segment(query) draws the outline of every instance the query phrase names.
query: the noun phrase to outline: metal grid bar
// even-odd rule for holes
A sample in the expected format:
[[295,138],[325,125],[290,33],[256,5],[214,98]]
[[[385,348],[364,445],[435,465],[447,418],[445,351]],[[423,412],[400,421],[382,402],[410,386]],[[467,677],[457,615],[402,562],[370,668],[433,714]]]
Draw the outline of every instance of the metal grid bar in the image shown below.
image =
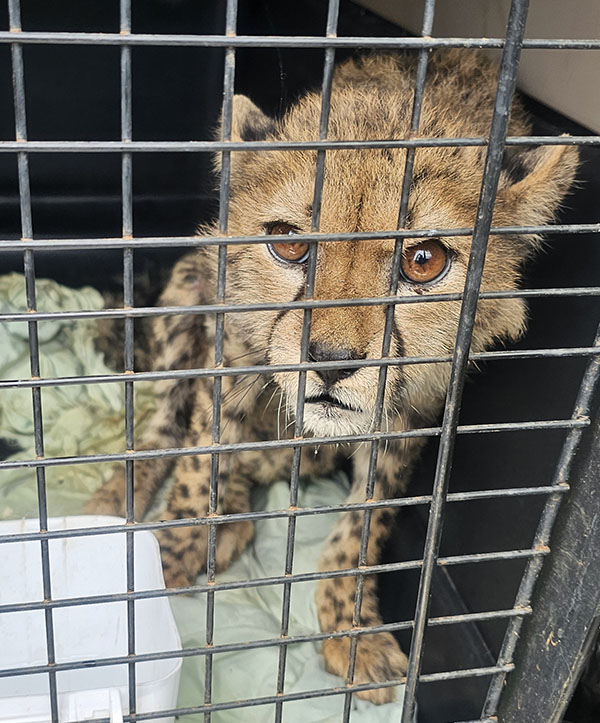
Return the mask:
[[[136,460],[224,453],[265,449],[285,449],[297,447],[316,447],[320,445],[343,444],[403,439],[415,437],[431,437],[440,435],[443,427],[430,427],[396,432],[374,432],[362,434],[304,438],[289,440],[269,440],[257,442],[248,442],[177,448],[168,448],[153,450],[141,450],[128,453],[113,453],[82,455],[76,455],[65,457],[46,457],[42,459],[36,459],[0,462],[0,470],[33,467],[49,467],[96,462],[117,462],[129,459]],[[469,425],[458,426],[456,434],[495,433],[513,431],[529,431],[553,429],[567,429],[590,426],[590,421],[587,416],[573,420],[552,420]]]
[[488,146],[465,286],[443,419],[427,530],[425,542],[423,567],[421,573],[416,607],[414,631],[411,642],[404,702],[401,723],[412,723],[416,708],[416,697],[422,662],[426,622],[429,613],[431,586],[441,538],[445,500],[448,488],[455,437],[478,299],[496,195],[500,174],[509,114],[516,85],[516,79],[528,8],[529,0],[512,0],[497,84],[497,90]]
[[584,669],[593,667],[593,651],[600,627],[600,558],[599,531],[600,497],[598,493],[598,478],[600,471],[600,416],[594,420],[594,428],[582,441],[570,474],[576,482],[554,525],[551,541],[552,555],[541,571],[534,590],[532,617],[525,630],[519,632],[520,642],[514,657],[515,670],[503,690],[496,718],[507,722],[519,716],[525,720],[536,717],[549,723],[561,723]]
[[[208,304],[204,305],[137,307],[131,309],[117,308],[110,309],[51,312],[18,312],[0,313],[0,322],[46,321],[50,320],[154,317],[161,315],[203,315],[211,313],[236,313],[252,311],[276,311],[292,309],[338,308],[358,306],[416,304],[444,301],[461,301],[464,295],[460,293],[431,294],[426,297],[408,296],[390,296],[294,301],[284,303],[266,302],[243,304]],[[583,297],[600,295],[600,287],[580,287],[508,290],[480,292],[479,299],[533,298]]]
[[[137,721],[154,720],[158,718],[176,715],[181,716],[191,715],[206,712],[214,712],[224,710],[232,710],[276,703],[280,701],[292,701],[346,694],[349,690],[355,692],[393,687],[402,683],[404,679],[398,679],[379,683],[354,685],[349,688],[345,686],[340,688],[319,689],[294,693],[288,693],[281,696],[267,696],[263,697],[216,704],[209,706],[197,706],[185,708],[179,708],[157,712],[138,714],[134,716],[123,716],[123,721],[127,723]],[[483,677],[491,675],[499,670],[497,666],[461,670],[427,674],[423,675],[421,679],[423,683],[451,680],[473,677]],[[79,721],[77,723],[112,723],[108,718]],[[502,670],[509,672],[514,669],[514,666],[505,666]],[[486,723],[485,719],[476,723]]]
[[[312,315],[312,309],[308,306],[304,311],[301,340],[300,357],[301,368],[298,373],[297,396],[295,415],[294,438],[300,438],[303,432],[306,383],[306,363],[309,358],[309,344]],[[324,56],[321,106],[319,124],[319,141],[327,141],[335,50],[327,46]],[[325,173],[326,151],[320,148],[317,152],[311,219],[311,232],[318,232],[320,227],[323,188]],[[279,655],[276,688],[279,699],[276,704],[275,713],[275,723],[281,723],[283,711],[283,703],[281,698],[284,694],[286,662],[287,658],[287,644],[282,644],[279,649]],[[314,292],[318,248],[318,244],[312,244],[309,249],[303,296],[307,299],[312,299]],[[294,446],[290,482],[290,507],[297,506],[302,447]],[[287,579],[283,586],[281,623],[280,636],[284,642],[288,636],[291,599],[291,580]],[[288,521],[285,568],[286,577],[292,576],[295,543],[296,517],[292,516]],[[339,0],[329,0],[326,27],[326,38],[331,39],[336,36],[339,11]]]
[[[281,371],[322,370],[339,368],[339,362],[307,362],[305,367],[297,364],[265,366],[261,365],[244,367],[206,368],[183,370],[173,370],[161,372],[136,372],[131,375],[133,382],[206,377],[215,375],[228,376],[252,373],[257,374],[267,374]],[[469,361],[518,359],[558,358],[584,356],[595,356],[600,353],[597,347],[568,347],[560,348],[522,350],[506,350],[494,352],[477,352],[469,355]],[[123,382],[123,375],[117,373],[107,375],[81,376],[0,381],[0,388],[29,388],[34,387],[79,385]],[[415,364],[449,363],[452,359],[449,355],[432,357],[405,357],[401,359],[385,358],[355,361],[343,365],[347,368],[358,368],[377,366],[399,366]]]
[[[347,637],[360,637],[378,633],[412,629],[413,624],[412,620],[385,624],[366,628],[354,628],[328,633],[298,635],[285,638],[276,638],[236,643],[158,652],[154,653],[139,654],[135,657],[138,663],[199,656],[205,656],[209,654],[229,653],[244,650],[286,646],[308,642],[317,642],[325,639]],[[529,607],[431,618],[428,623],[431,627],[497,620],[510,619],[514,617],[526,617],[532,615],[532,609]],[[92,667],[104,667],[128,663],[128,656],[115,656],[108,658],[82,660],[56,664],[56,672],[62,672]],[[16,677],[47,672],[50,666],[39,665],[34,667],[28,666],[0,671],[0,678],[9,677]]]
[[[276,576],[240,581],[207,583],[191,585],[186,587],[148,590],[131,593],[117,593],[67,599],[59,599],[47,602],[17,603],[1,607],[4,612],[21,612],[25,610],[60,608],[101,603],[122,602],[131,599],[135,600],[151,598],[170,597],[193,593],[198,594],[206,593],[212,590],[217,591],[246,589],[281,585],[289,580],[293,582],[310,582],[329,578],[354,577],[360,574],[372,574],[419,569],[423,563],[421,559],[395,563],[385,563],[358,568],[349,568],[341,570]],[[438,558],[439,566],[449,566],[521,559],[548,555],[549,548],[514,550],[486,553],[475,553]]]
[[[415,85],[409,135],[418,134],[425,87],[427,64],[429,50],[420,49],[415,77]],[[408,212],[408,205],[412,182],[415,151],[415,147],[406,149],[404,172],[397,225],[397,229],[405,229]],[[374,424],[374,429],[379,430],[381,426],[388,367],[381,364],[379,368]],[[396,294],[400,278],[400,269],[403,246],[403,239],[395,238],[388,297]],[[375,480],[379,450],[379,444],[377,440],[371,443],[365,495],[366,500],[373,498],[375,490]],[[385,323],[382,344],[381,358],[388,357],[390,350],[395,310],[395,305],[389,304],[385,310]],[[359,568],[366,565],[371,516],[371,509],[366,509],[363,516],[358,564]],[[356,578],[356,589],[353,616],[353,627],[358,627],[360,622],[365,576],[361,575]],[[422,38],[428,36],[432,33],[435,10],[435,0],[426,0],[421,33]],[[347,685],[353,684],[354,680],[358,639],[353,637],[350,644],[348,672],[346,678]],[[343,718],[343,722],[348,723],[351,712],[352,692],[345,695]]]
[[[162,34],[148,34],[138,33],[126,38],[117,33],[53,32],[22,32],[19,37],[19,42],[25,44],[81,45],[109,45],[154,46],[220,48],[315,48],[319,49],[336,48],[356,48],[397,50],[401,49],[466,48],[504,48],[505,38],[468,37],[445,37],[441,38],[349,36],[327,38],[322,36],[252,36],[237,35],[234,39],[222,35]],[[552,39],[523,39],[522,48],[527,49],[566,50],[600,50],[600,39],[574,39],[570,38]],[[0,44],[14,42],[14,37],[10,32],[0,31]]]
[[[600,375],[600,357],[593,357],[589,361],[584,374],[573,410],[572,418],[576,419],[589,413],[593,397]],[[565,439],[552,481],[554,487],[568,482],[571,468],[582,437],[581,431],[572,429]],[[535,537],[534,545],[547,546],[562,499],[562,495],[550,495],[546,502]],[[534,564],[530,561],[525,569],[516,598],[516,606],[529,605],[535,584],[541,569],[541,565]],[[484,706],[482,715],[495,715],[497,710],[505,678],[504,674],[492,678]],[[521,624],[510,623],[507,629],[498,660],[512,660],[521,627]],[[596,334],[595,345],[600,347],[600,325]]]
[[[20,43],[13,42],[11,46],[16,141],[18,142],[27,140],[27,127],[23,55]],[[26,152],[19,152],[18,157],[18,174],[21,220],[21,231],[23,239],[31,239],[33,235],[32,211],[28,157]],[[47,655],[50,713],[52,723],[58,723],[58,697],[56,672],[52,668],[56,661],[53,618],[53,611],[47,608],[44,619]],[[35,451],[37,459],[44,457],[44,444],[41,387],[32,386],[32,399]],[[34,252],[27,248],[24,252],[24,269],[27,307],[28,311],[37,311]],[[48,525],[45,468],[37,466],[36,471],[39,525],[41,533],[46,532]],[[38,328],[36,321],[28,321],[28,331],[31,378],[41,377],[39,351]],[[48,540],[41,537],[40,544],[43,595],[45,600],[52,600],[52,591]],[[9,22],[13,39],[22,33],[20,0],[9,0]]]
[[[125,146],[132,141],[132,100],[131,47],[125,44],[120,47],[120,70],[121,140]],[[125,241],[133,236],[133,162],[131,153],[122,151],[121,158],[122,192],[122,236]],[[130,716],[136,713],[136,667],[135,600],[127,600],[128,686],[128,703]],[[123,308],[132,308],[134,304],[134,265],[133,248],[123,247]],[[124,381],[125,403],[125,442],[127,451],[134,451],[134,385],[132,381]],[[126,377],[134,371],[134,318],[124,317],[124,371]],[[134,460],[126,459],[125,464],[126,517],[129,527],[134,523]],[[128,592],[135,592],[134,547],[134,539],[133,530],[127,530],[126,535],[126,583]],[[131,35],[131,0],[120,0],[120,33],[125,36]]]
[[[74,249],[83,250],[87,248],[100,249],[111,249],[127,247],[151,248],[155,247],[166,248],[173,247],[177,248],[249,244],[265,244],[265,236],[252,236],[226,237],[222,236],[208,237],[187,236],[171,237],[141,237],[125,242],[122,237],[104,238],[36,239],[37,240],[23,239],[19,242],[8,240],[0,242],[0,250],[49,249],[56,251]],[[454,237],[472,236],[474,228],[444,228],[367,232],[359,232],[318,234],[294,234],[294,241],[312,243],[360,240],[411,238]],[[515,226],[493,227],[489,230],[491,235],[583,234],[600,232],[600,224],[548,224],[537,226]]]
[[[114,153],[124,151],[135,153],[212,153],[225,150],[230,151],[317,150],[375,149],[459,147],[486,147],[489,139],[482,137],[415,137],[407,139],[284,141],[216,141],[212,140],[170,141],[132,141],[128,144],[121,141],[0,141],[0,153],[11,153],[25,150],[30,153],[66,152],[71,153]],[[554,136],[507,136],[505,145],[512,146],[595,146],[600,145],[600,136],[595,135],[575,136],[568,135]]]
[[[317,507],[300,507],[281,510],[255,511],[244,513],[234,513],[217,515],[214,524],[226,524],[250,519],[255,520],[273,519],[281,517],[300,516],[376,508],[393,508],[431,503],[431,495],[416,496],[336,505],[325,505]],[[128,530],[124,524],[98,527],[72,528],[65,530],[52,530],[40,533],[17,533],[0,536],[0,544],[38,540],[42,538],[53,539],[98,535],[117,534]],[[556,487],[548,486],[513,488],[503,488],[495,490],[482,490],[460,493],[448,493],[447,502],[460,502],[501,497],[530,496],[560,493],[565,493],[570,489],[567,484]],[[188,524],[191,519],[193,524],[208,524],[208,517],[197,517],[184,520],[137,523],[134,528],[134,532],[153,530]],[[18,609],[0,605],[0,613]],[[35,608],[23,607],[22,610]],[[34,607],[38,603],[31,603]],[[23,605],[29,606],[30,602]]]
[[[235,67],[235,48],[229,44],[225,49],[221,137],[223,143],[231,140]],[[214,589],[216,569],[216,526],[209,523],[208,534],[207,567],[207,580],[210,588],[207,593],[206,608],[206,646],[212,646],[214,638]],[[231,154],[227,149],[221,152],[221,170],[219,196],[219,214],[218,223],[219,233],[226,235],[228,229],[231,164]],[[222,377],[216,374],[213,380],[211,441],[216,445],[220,442],[221,426],[221,403]],[[219,453],[212,453],[211,458],[208,513],[211,517],[217,513],[218,499]],[[216,295],[217,303],[224,301],[226,292],[226,277],[227,245],[218,248],[217,284]],[[215,367],[222,365],[223,359],[225,314],[218,312],[216,316],[214,350],[214,361]],[[237,21],[237,0],[226,0],[225,35],[229,39],[233,39],[236,33]],[[212,699],[213,655],[208,653],[205,663],[204,704],[210,706]],[[207,710],[204,716],[205,723],[210,723],[211,713]]]

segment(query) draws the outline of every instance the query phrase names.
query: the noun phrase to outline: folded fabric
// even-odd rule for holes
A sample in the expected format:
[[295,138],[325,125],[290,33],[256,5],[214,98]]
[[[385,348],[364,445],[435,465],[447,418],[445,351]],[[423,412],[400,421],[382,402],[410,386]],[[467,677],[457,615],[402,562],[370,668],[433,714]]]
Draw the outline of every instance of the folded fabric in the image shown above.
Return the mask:
[[[124,424],[124,386],[118,383],[55,386],[42,388],[43,431],[45,454],[49,456],[69,456],[123,451],[125,447]],[[95,347],[94,340],[98,335],[96,319],[61,319],[38,322],[41,377],[50,378],[113,373]],[[46,468],[48,510],[50,515],[69,515],[79,513],[92,492],[98,488],[111,472],[111,464],[95,463]],[[0,437],[6,449],[17,449],[7,459],[14,460],[35,458],[32,395],[31,389],[9,388],[0,390]],[[36,516],[38,511],[35,469],[10,469],[0,471],[0,518],[11,519]],[[0,380],[26,379],[31,377],[27,322],[0,322]],[[102,309],[102,295],[93,288],[70,289],[51,280],[39,279],[36,283],[38,311],[72,311]],[[26,310],[25,283],[23,275],[12,273],[0,277],[0,313],[22,312]],[[152,411],[152,391],[149,383],[135,384],[136,427],[138,431]]]

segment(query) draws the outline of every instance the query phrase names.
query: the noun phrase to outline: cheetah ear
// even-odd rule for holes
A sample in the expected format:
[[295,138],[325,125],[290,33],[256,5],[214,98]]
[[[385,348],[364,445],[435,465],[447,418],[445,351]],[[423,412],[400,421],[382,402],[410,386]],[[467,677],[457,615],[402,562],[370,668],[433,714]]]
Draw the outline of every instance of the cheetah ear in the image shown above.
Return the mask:
[[[232,119],[231,140],[236,142],[243,141],[257,141],[264,140],[276,131],[276,122],[268,116],[246,96],[237,93],[232,100]],[[232,169],[242,166],[244,161],[251,153],[238,151],[231,154]],[[218,151],[214,156],[214,167],[216,172],[220,173],[221,168],[222,154]],[[221,117],[216,135],[217,139],[222,140],[223,120]]]
[[538,225],[546,223],[553,218],[574,180],[578,164],[578,151],[576,147],[564,145],[543,146],[527,150],[511,147],[505,152],[497,199],[497,210],[503,209],[510,216],[507,222],[511,225]]
[[[246,96],[239,94],[233,96],[232,111],[232,122],[231,141],[259,141],[264,140],[271,134],[275,132],[276,124],[274,120],[268,116]],[[222,137],[222,118],[219,127],[219,137]]]

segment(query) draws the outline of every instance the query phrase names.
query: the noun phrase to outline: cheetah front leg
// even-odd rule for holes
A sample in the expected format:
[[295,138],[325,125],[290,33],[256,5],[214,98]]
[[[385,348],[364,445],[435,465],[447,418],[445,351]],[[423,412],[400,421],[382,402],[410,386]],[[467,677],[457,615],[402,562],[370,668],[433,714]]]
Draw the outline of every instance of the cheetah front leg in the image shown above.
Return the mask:
[[[157,534],[160,543],[165,581],[168,587],[185,587],[193,584],[198,574],[206,568],[209,533],[209,524],[201,523],[163,528]],[[180,457],[175,466],[175,482],[169,493],[166,512],[162,517],[166,520],[183,520],[191,518],[206,518],[210,511],[211,454]],[[216,513],[223,514],[246,512],[250,507],[251,477],[240,462],[241,455],[227,454],[219,457],[219,469],[217,481],[218,497]],[[199,380],[194,400],[194,411],[185,447],[210,447],[212,443],[211,419],[212,411],[212,382]],[[223,570],[246,546],[252,537],[253,529],[249,521],[241,521],[216,525],[216,565]],[[223,379],[222,393],[224,402],[222,410],[223,421],[221,438],[222,442],[239,441],[244,438],[244,427],[239,416],[232,413],[232,400],[237,396],[235,380],[228,377]],[[255,384],[247,387],[252,393]]]
[[[205,319],[202,315],[154,317],[150,342],[154,371],[182,370],[205,365],[209,345]],[[191,412],[190,403],[194,398],[197,384],[195,378],[158,380],[155,384],[156,408],[141,439],[136,442],[136,450],[153,450],[180,446],[185,438]],[[193,305],[201,303],[207,295],[201,257],[196,251],[181,258],[173,268],[169,282],[158,299],[158,306]],[[158,457],[153,459],[137,461],[134,466],[134,519],[143,519],[157,492],[173,468],[173,457]],[[125,465],[121,465],[114,470],[112,475],[92,496],[84,508],[87,514],[102,514],[126,516],[126,484]]]
[[[364,634],[358,637],[354,671],[351,682],[357,684],[380,682],[402,678],[407,670],[407,658],[390,632]],[[319,620],[323,633],[352,629],[357,585],[356,576],[323,579],[319,582],[316,597]],[[343,514],[326,543],[320,562],[320,569],[324,571],[350,569],[358,567],[364,516],[363,511],[351,511]],[[391,444],[387,454],[380,453],[373,498],[382,499],[402,493],[410,468],[422,445],[421,439]],[[366,560],[367,565],[377,564],[393,518],[392,510],[378,507],[371,512]],[[347,680],[349,671],[351,640],[348,636],[323,641],[322,651],[327,670]],[[360,627],[373,627],[383,624],[378,609],[377,584],[375,575],[367,575],[364,579],[363,593],[359,622]],[[365,483],[368,467],[368,446],[360,449],[356,457],[356,477],[349,500],[353,502],[365,501]],[[358,696],[378,704],[394,700],[395,690],[391,687],[359,692]]]
[[[245,451],[220,455],[219,463],[217,515],[244,513],[250,511],[250,494],[253,484],[270,483],[290,467],[291,450],[274,450]],[[161,546],[165,581],[168,587],[184,587],[193,584],[198,574],[206,568],[209,532],[209,525],[204,523],[163,528],[158,535]],[[223,381],[222,431],[221,439],[223,443],[271,439],[274,431],[262,427],[270,421],[258,412],[257,399],[261,390],[262,379],[257,377],[256,382],[225,377]],[[165,519],[175,520],[208,516],[209,510],[211,467],[211,454],[179,458],[176,467],[174,485],[169,496]],[[223,571],[245,549],[253,536],[253,525],[248,519],[216,524],[216,568]],[[209,411],[212,407],[212,385],[199,382],[194,404],[195,412],[191,424],[186,446],[210,446],[212,441]]]
[[[206,568],[208,551],[209,524],[195,524],[188,526],[166,528],[158,532],[166,587],[185,587],[193,584],[198,574]],[[196,457],[185,457],[180,460],[176,469],[176,480],[170,495],[166,513],[162,518],[170,520],[200,517],[207,517],[209,513],[211,455],[203,455]],[[245,549],[253,536],[253,525],[248,521],[222,523],[216,526],[216,545],[215,560],[217,570],[224,570]],[[217,514],[232,514],[249,511],[250,507],[250,491],[252,484],[250,478],[220,470]],[[197,444],[203,444],[203,440],[197,440]],[[221,466],[227,461],[223,457]]]
[[[359,635],[353,679],[354,684],[377,682],[400,678],[406,673],[407,659],[391,632]],[[355,576],[327,578],[319,582],[316,599],[321,629],[325,632],[352,629],[357,585]],[[320,570],[338,570],[358,567],[364,512],[352,511],[344,514],[329,539],[320,563]],[[345,679],[349,670],[351,638],[343,637],[324,641],[322,650],[327,670]],[[374,509],[371,514],[367,560],[368,565],[376,564],[393,514],[387,509]],[[375,576],[365,576],[359,624],[363,627],[373,627],[383,624],[378,611],[377,586]],[[379,704],[394,700],[393,687],[357,692],[358,696]]]

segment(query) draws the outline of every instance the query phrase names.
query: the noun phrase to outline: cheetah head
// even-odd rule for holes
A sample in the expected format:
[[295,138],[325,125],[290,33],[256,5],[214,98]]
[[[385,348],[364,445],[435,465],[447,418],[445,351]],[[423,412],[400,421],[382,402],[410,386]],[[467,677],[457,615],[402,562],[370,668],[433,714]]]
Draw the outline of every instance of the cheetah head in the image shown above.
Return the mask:
[[[316,151],[237,151],[232,153],[229,233],[237,235],[264,235],[266,243],[228,247],[227,300],[238,304],[264,300],[284,304],[306,298],[308,245],[293,237],[312,231]],[[339,361],[340,368],[306,372],[304,428],[318,437],[369,432],[376,421],[379,367],[367,361],[381,358],[386,324],[386,305],[377,303],[312,309],[307,361]],[[447,359],[453,352],[460,310],[460,301],[427,301],[431,295],[463,293],[470,250],[471,237],[438,236],[431,238],[409,238],[404,241],[397,295],[407,300],[396,305],[390,320],[389,357],[403,359],[422,356]],[[327,151],[319,230],[323,234],[396,230],[406,154],[404,149],[362,149]],[[335,140],[407,138],[409,128],[414,68],[413,60],[389,55],[349,61],[338,69],[333,88],[328,137]],[[495,90],[496,68],[478,54],[452,51],[431,54],[419,135],[480,137],[488,135]],[[403,226],[407,229],[447,229],[474,226],[485,156],[482,147],[438,148],[417,149],[408,212]],[[506,151],[493,217],[493,225],[539,225],[551,219],[571,185],[577,165],[577,151],[565,145]],[[395,240],[359,239],[350,241],[325,241],[318,243],[313,299],[332,300],[388,297]],[[412,418],[429,419],[437,414],[447,389],[450,367],[447,361],[389,366],[384,387],[382,428],[406,426]],[[243,95],[233,98],[233,140],[316,140],[318,133],[321,99],[317,92],[305,95],[280,120],[272,120]],[[274,311],[235,314],[241,335],[273,365],[299,363],[305,311],[285,308]],[[491,235],[482,282],[482,290],[512,290],[518,287],[522,266],[540,244],[538,236]],[[499,340],[516,339],[525,329],[526,311],[523,299],[501,298],[479,301],[471,350],[480,352]],[[278,371],[273,376],[285,394],[290,413],[296,413],[299,373]],[[517,98],[512,108],[510,135],[529,133],[529,121]]]

